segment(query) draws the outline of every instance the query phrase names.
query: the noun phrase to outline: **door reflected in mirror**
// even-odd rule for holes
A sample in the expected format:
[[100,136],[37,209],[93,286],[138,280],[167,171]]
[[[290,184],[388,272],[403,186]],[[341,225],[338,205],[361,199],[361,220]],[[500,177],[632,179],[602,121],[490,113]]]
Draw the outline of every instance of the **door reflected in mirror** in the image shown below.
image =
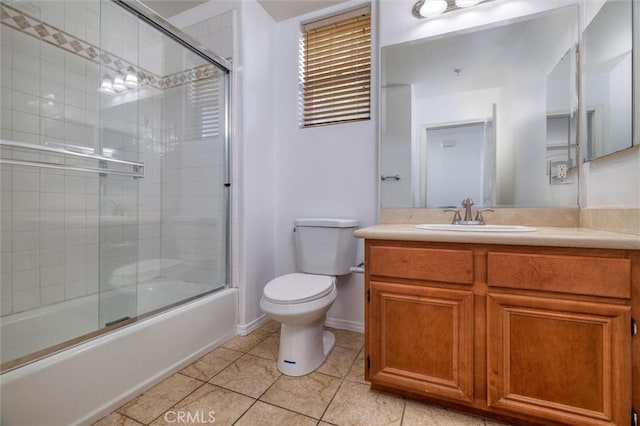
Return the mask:
[[[381,134],[381,175],[401,178],[381,180],[381,208],[437,207],[454,205],[471,195],[478,205],[492,206],[497,205],[537,207],[577,206],[575,106],[576,92],[575,46],[578,40],[578,6],[568,6],[475,30],[382,47]],[[557,179],[559,161],[564,163],[565,178]]]

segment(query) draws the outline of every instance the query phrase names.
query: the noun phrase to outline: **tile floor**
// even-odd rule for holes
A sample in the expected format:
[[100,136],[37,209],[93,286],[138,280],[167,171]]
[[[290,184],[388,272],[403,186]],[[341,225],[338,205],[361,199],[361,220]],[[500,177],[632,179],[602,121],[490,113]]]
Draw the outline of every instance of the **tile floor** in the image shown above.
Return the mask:
[[98,426],[119,426],[205,424],[247,426],[268,425],[288,426],[323,425],[354,425],[497,426],[502,424],[371,390],[363,378],[364,366],[363,346],[364,338],[362,334],[332,329],[336,337],[336,345],[324,364],[313,373],[300,377],[291,377],[280,374],[276,367],[279,341],[279,324],[272,321],[248,335],[234,338],[163,381],[94,424]]

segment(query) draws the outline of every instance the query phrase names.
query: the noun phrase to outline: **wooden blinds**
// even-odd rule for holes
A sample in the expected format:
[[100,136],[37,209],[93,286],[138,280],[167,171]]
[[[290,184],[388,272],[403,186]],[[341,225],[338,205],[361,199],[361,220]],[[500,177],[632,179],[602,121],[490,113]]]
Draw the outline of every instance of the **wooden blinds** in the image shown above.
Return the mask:
[[370,7],[366,7],[333,17],[303,25],[302,49],[302,60],[300,72],[301,85],[299,102],[300,108],[300,126],[305,127],[370,119],[371,57],[371,30]]

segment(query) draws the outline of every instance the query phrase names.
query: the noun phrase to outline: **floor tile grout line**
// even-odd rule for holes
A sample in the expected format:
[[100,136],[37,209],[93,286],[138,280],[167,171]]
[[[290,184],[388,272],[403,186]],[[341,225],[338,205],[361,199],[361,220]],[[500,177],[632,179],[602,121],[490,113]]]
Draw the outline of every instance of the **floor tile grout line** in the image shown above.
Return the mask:
[[[113,412],[116,413],[130,420],[135,421],[135,422],[140,424],[145,425],[145,423],[139,421],[130,416],[124,414],[116,411]],[[110,414],[106,415],[109,416]],[[103,418],[106,417],[105,415]]]
[[[273,402],[266,401],[261,399],[268,391],[272,387],[283,377],[305,377],[314,372],[308,374],[303,376],[287,376],[282,374],[270,385],[268,389],[263,392],[263,393],[258,399],[260,402],[274,406],[296,414],[298,414],[318,421],[318,423],[322,421],[322,414],[319,419],[309,415],[277,404]],[[337,377],[327,375],[322,373],[317,373],[315,374],[320,374],[325,376],[330,377],[335,379]]]
[[[356,357],[352,360],[351,364],[347,370],[347,372],[344,376],[340,378],[340,383],[329,402],[325,408],[320,416],[320,420],[318,421],[324,421],[323,418],[331,404],[342,387],[344,383],[346,380],[346,378],[353,367],[358,358],[358,356],[362,348],[356,353]],[[320,373],[318,374],[322,374],[324,373]]]
[[327,405],[320,416],[320,421],[324,421],[323,418],[331,404],[342,387],[344,383],[344,378],[343,378],[338,386],[335,391]]
[[403,408],[401,417],[400,422],[400,426],[402,426],[404,422],[404,418],[407,406],[407,402],[405,398],[402,398],[404,403],[403,404]]
[[[242,413],[232,424],[232,426],[238,423],[252,407],[256,404],[258,400],[257,399],[253,399],[253,401],[249,407],[244,411]],[[231,392],[233,392],[232,390]]]
[[288,412],[308,418],[312,420],[317,421],[317,423],[321,422],[321,420],[315,418],[305,414],[297,412],[287,408],[279,406],[273,403],[268,402],[258,399],[256,399],[249,409],[248,409],[243,413],[241,417],[236,420],[233,424],[234,425],[243,417],[246,412],[258,402],[275,407]]

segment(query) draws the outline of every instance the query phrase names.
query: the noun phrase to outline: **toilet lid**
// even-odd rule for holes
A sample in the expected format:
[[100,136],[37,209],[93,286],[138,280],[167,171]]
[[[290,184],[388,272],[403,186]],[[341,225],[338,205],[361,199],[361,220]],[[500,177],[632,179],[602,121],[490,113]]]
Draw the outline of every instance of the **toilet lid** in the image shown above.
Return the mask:
[[268,282],[264,289],[264,298],[273,303],[291,304],[292,303],[301,303],[321,298],[333,291],[335,278],[331,276],[307,274],[298,273],[294,273],[278,277]]

